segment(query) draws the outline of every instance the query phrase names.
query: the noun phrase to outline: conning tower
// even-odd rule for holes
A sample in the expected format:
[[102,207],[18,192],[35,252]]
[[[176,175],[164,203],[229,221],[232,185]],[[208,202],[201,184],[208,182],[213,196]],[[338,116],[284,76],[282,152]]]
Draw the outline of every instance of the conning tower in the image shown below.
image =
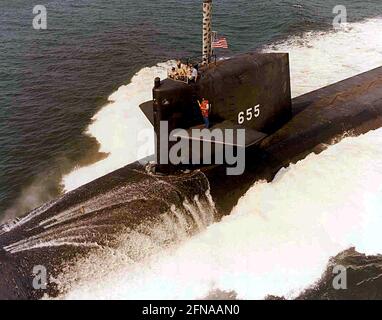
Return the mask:
[[[291,119],[291,89],[290,80],[289,57],[288,53],[259,53],[255,52],[233,56],[211,62],[212,48],[212,0],[203,0],[203,54],[202,59],[199,63],[199,73],[197,83],[188,83],[170,78],[162,80],[156,77],[153,90],[153,100],[139,106],[153,125],[156,136],[156,153],[157,171],[168,172],[174,170],[174,166],[161,160],[168,159],[171,147],[177,143],[177,139],[189,139],[189,143],[196,140],[192,135],[193,129],[203,128],[203,119],[198,104],[203,98],[208,99],[211,108],[209,113],[210,133],[216,129],[223,130],[229,129],[237,133],[241,129],[245,129],[245,141],[240,141],[235,134],[235,140],[228,143],[225,139],[209,136],[198,139],[204,144],[221,145],[225,147],[229,144],[239,148],[249,148],[257,145],[268,135],[274,132]],[[205,153],[201,152],[199,156],[203,157]],[[179,133],[173,133],[179,129]]]

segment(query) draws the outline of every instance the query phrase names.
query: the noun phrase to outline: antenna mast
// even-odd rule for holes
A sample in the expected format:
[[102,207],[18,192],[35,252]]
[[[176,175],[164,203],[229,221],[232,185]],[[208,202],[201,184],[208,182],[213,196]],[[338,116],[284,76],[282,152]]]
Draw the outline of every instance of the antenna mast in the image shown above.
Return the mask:
[[205,65],[209,64],[211,62],[212,50],[212,0],[203,0],[203,63],[201,64]]

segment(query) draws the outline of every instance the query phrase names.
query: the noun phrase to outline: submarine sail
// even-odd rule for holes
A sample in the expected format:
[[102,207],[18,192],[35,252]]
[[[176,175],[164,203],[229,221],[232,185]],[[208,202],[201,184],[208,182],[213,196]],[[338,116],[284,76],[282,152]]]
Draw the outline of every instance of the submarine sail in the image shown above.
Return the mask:
[[[139,107],[153,125],[156,138],[156,157],[157,169],[163,172],[171,170],[171,165],[161,163],[161,159],[168,159],[171,147],[176,144],[177,140],[189,140],[190,146],[193,141],[199,141],[206,145],[214,145],[233,146],[239,148],[246,148],[255,146],[270,134],[274,132],[291,119],[291,92],[289,58],[288,53],[247,53],[212,62],[212,0],[204,0],[203,5],[203,45],[202,60],[194,67],[198,69],[198,76],[196,82],[189,82],[174,78],[169,78],[162,80],[156,77],[153,90],[153,100],[144,103]],[[193,136],[193,131],[202,128],[203,116],[198,104],[202,99],[207,99],[211,108],[208,115],[209,131],[199,136]],[[192,150],[194,159],[196,153],[201,154],[197,163],[204,163],[205,154],[202,150],[198,151]],[[233,132],[229,139],[224,135],[218,135],[217,132],[228,132]],[[244,139],[239,139],[240,131],[244,132]],[[160,128],[163,122],[167,123],[166,128]],[[186,159],[182,164],[188,164],[190,159]]]

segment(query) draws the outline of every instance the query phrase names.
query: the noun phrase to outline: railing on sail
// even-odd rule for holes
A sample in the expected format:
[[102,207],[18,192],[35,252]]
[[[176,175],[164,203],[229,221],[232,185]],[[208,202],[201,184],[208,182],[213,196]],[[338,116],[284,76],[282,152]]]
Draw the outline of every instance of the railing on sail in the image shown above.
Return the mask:
[[[190,65],[194,66],[195,68],[197,65],[198,72],[203,66],[201,56],[197,56],[193,57],[190,57],[182,59],[177,59],[180,61],[185,61],[187,66]],[[168,78],[169,78],[175,81],[178,81],[189,84],[189,80],[188,76],[178,77],[180,78],[175,79],[170,77],[170,69],[168,72]],[[217,57],[216,54],[212,54],[214,55],[211,55],[211,61],[214,61],[209,64],[214,63],[216,66],[217,61]]]

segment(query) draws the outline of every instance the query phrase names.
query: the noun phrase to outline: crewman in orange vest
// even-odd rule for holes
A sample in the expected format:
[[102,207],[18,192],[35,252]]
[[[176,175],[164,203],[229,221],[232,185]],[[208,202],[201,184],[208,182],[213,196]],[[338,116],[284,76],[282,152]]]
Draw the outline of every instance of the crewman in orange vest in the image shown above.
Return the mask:
[[209,120],[209,113],[210,107],[209,102],[207,99],[203,98],[201,103],[198,99],[198,102],[203,118],[205,125],[206,128],[208,129],[210,125]]

